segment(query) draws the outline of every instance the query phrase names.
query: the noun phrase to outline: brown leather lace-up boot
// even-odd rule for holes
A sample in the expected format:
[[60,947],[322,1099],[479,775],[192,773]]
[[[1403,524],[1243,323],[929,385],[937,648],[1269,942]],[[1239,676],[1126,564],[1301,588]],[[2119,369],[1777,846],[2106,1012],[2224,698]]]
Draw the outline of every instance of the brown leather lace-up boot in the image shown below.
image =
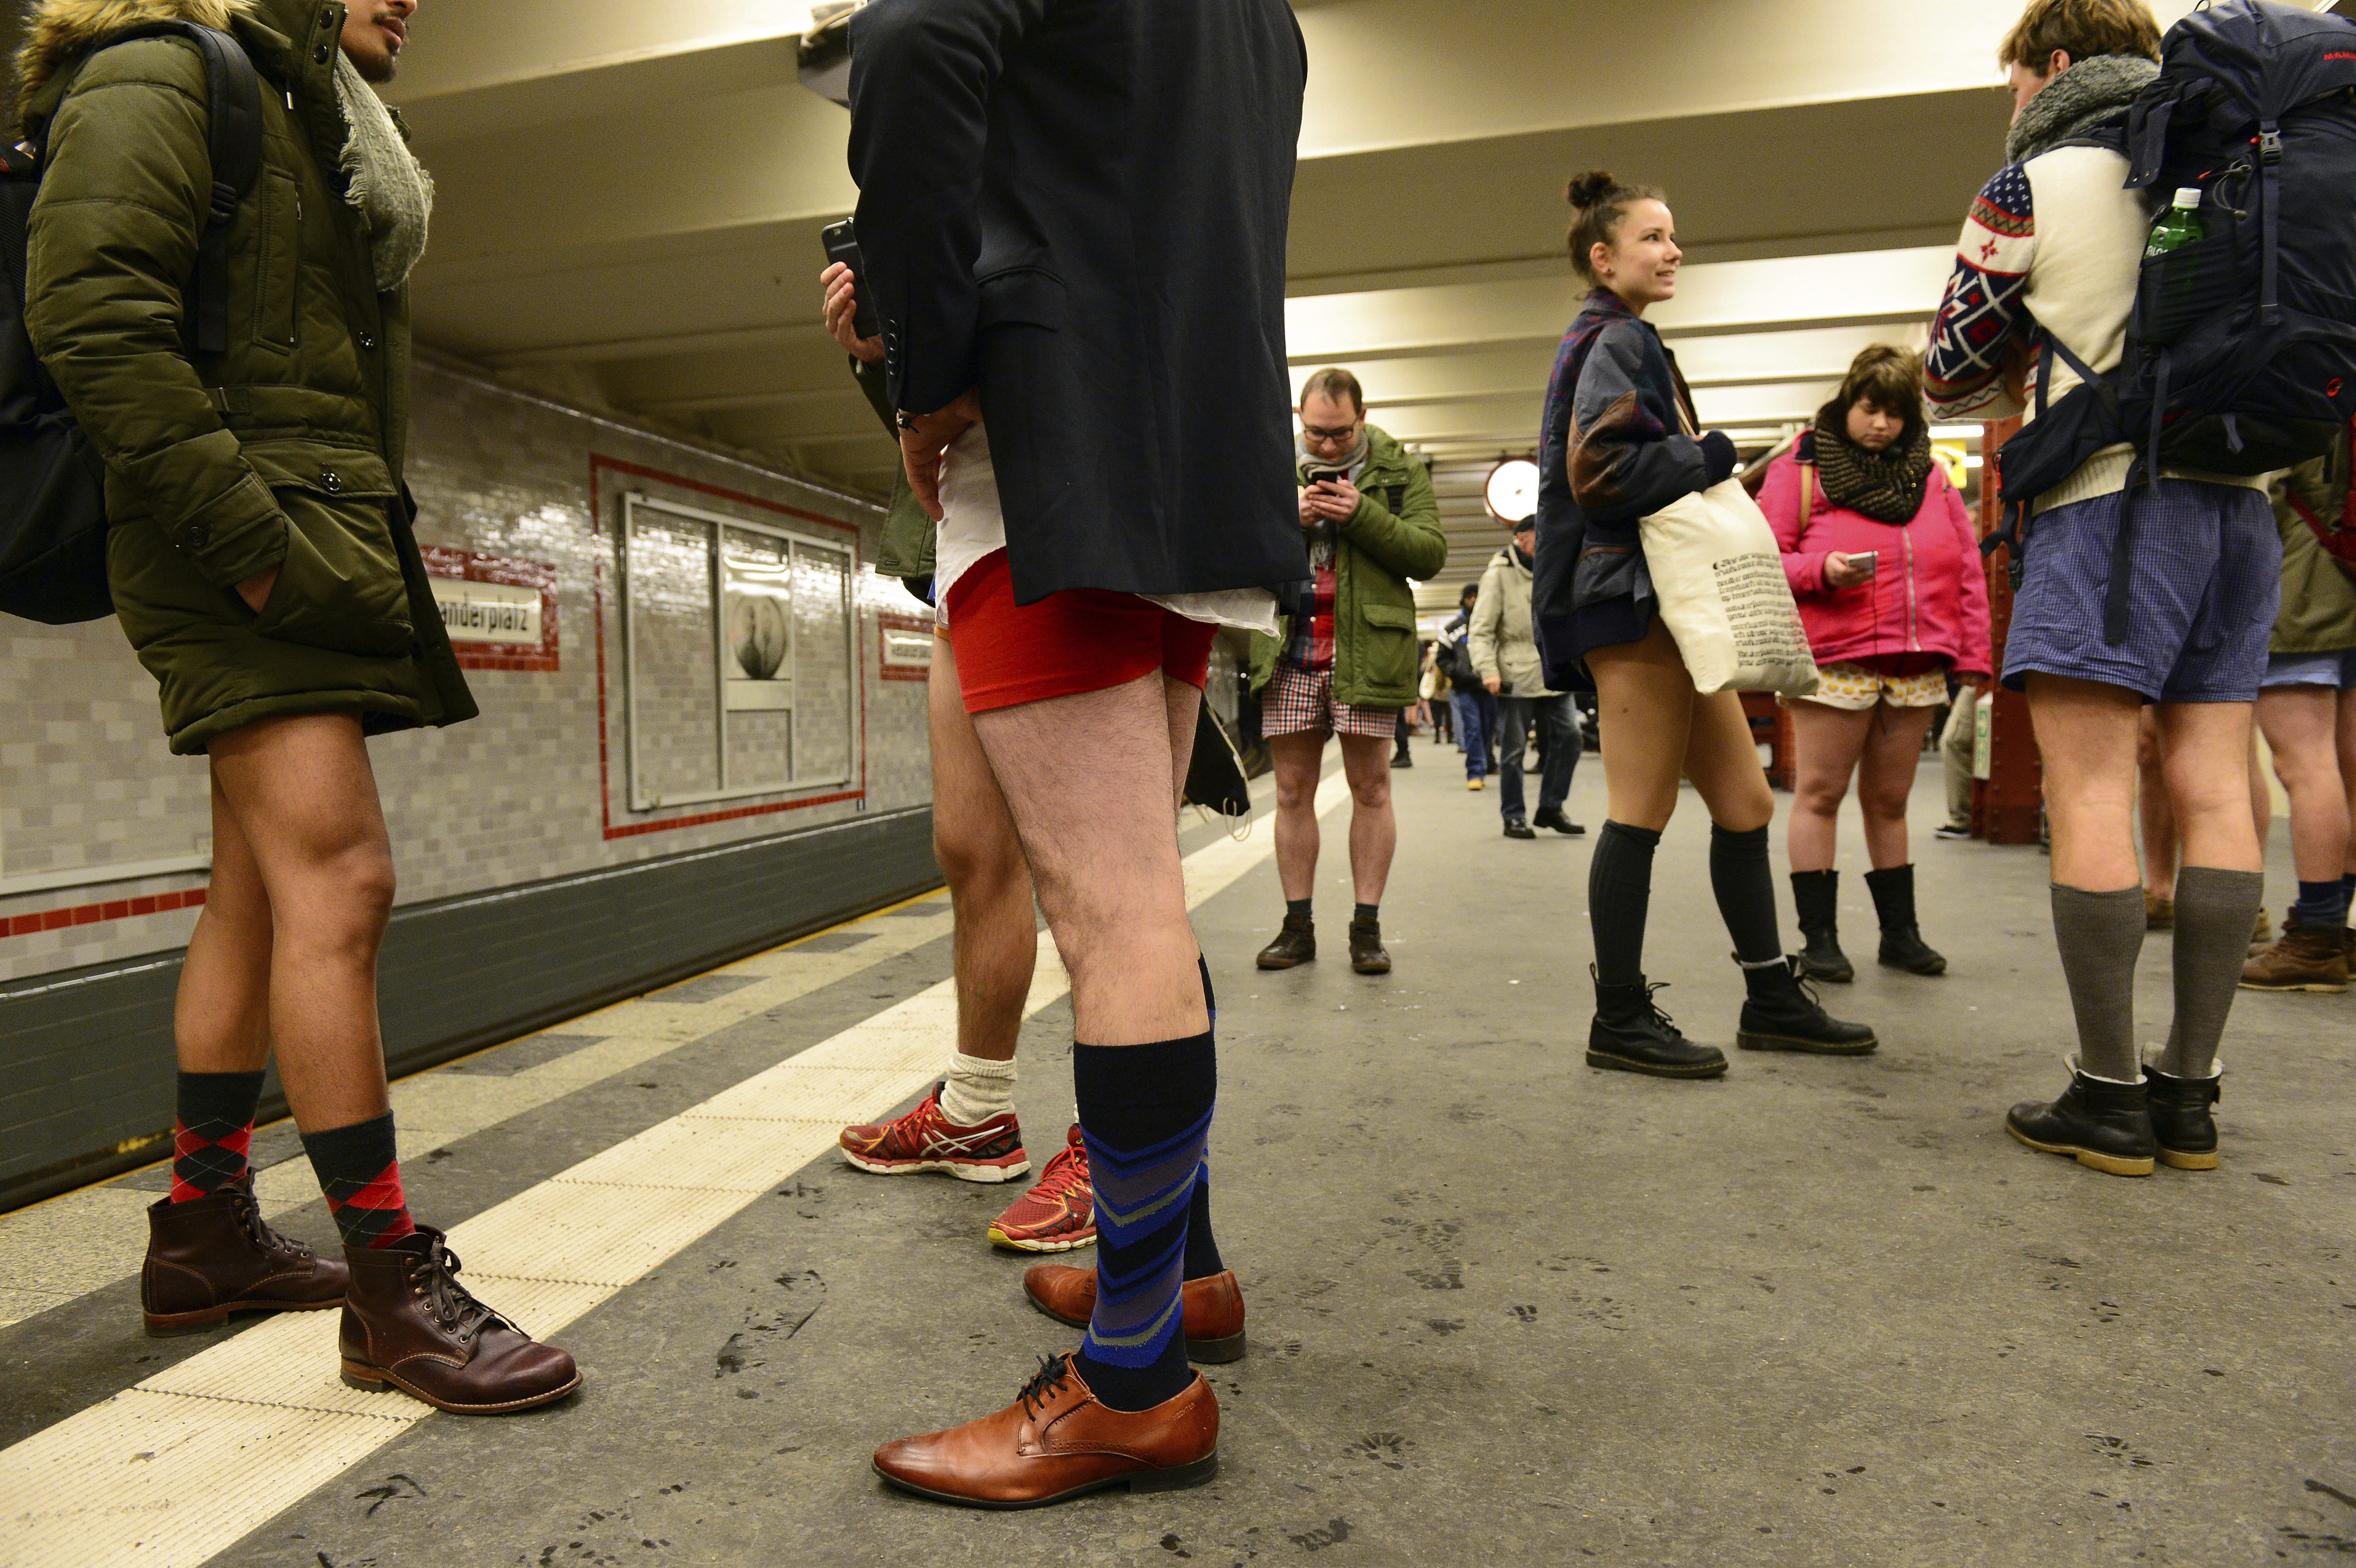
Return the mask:
[[1378,920],[1354,916],[1349,928],[1349,944],[1354,972],[1363,975],[1387,975],[1392,970],[1391,959],[1382,943]]
[[463,1413],[498,1413],[530,1408],[562,1399],[579,1386],[580,1375],[569,1351],[538,1343],[509,1320],[478,1301],[455,1278],[462,1266],[439,1231],[421,1226],[413,1234],[380,1248],[346,1249],[352,1277],[340,1331],[343,1382],[359,1389],[380,1390],[388,1385],[442,1410]]
[[[1183,1283],[1181,1292],[1182,1327],[1189,1360],[1203,1363],[1226,1363],[1241,1359],[1246,1352],[1245,1306],[1235,1274],[1230,1270]],[[1086,1328],[1091,1319],[1098,1295],[1098,1273],[1094,1267],[1039,1263],[1025,1271],[1023,1284],[1027,1299],[1045,1315],[1070,1325]]]
[[197,1332],[223,1321],[233,1312],[315,1311],[342,1305],[348,1284],[346,1266],[276,1232],[261,1217],[250,1175],[205,1197],[176,1204],[166,1199],[149,1207],[150,1243],[141,1277],[141,1295],[146,1332],[158,1337]]

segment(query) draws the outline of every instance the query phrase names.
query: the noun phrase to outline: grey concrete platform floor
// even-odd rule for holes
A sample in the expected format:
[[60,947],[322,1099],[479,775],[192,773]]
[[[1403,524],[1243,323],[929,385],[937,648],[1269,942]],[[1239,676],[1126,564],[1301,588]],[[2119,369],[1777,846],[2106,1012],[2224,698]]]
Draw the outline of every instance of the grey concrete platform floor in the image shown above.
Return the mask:
[[[1337,813],[1319,884],[1327,956],[1283,976],[1249,966],[1281,909],[1267,866],[1197,912],[1221,994],[1222,1093],[1212,1157],[1219,1238],[1249,1297],[1252,1354],[1215,1378],[1225,1410],[1221,1477],[1206,1488],[1001,1516],[939,1508],[882,1489],[865,1462],[878,1440],[980,1414],[1009,1401],[1038,1355],[1075,1341],[1021,1300],[1021,1259],[989,1251],[981,1229],[1011,1192],[929,1179],[876,1179],[823,1158],[567,1331],[589,1377],[569,1405],[509,1420],[429,1419],[215,1561],[280,1568],[444,1564],[937,1563],[2229,1563],[2356,1552],[2356,1378],[2343,1347],[2356,1323],[2355,997],[2242,996],[2228,1040],[2223,1168],[2123,1181],[2013,1145],[1999,1120],[2012,1100],[2058,1090],[2069,1012],[2047,932],[2044,859],[2034,851],[1934,842],[1936,773],[1917,793],[1925,933],[1954,960],[1943,980],[1877,971],[1862,881],[1846,881],[1858,984],[1834,989],[1834,1008],[1879,1028],[1880,1054],[1849,1061],[1740,1055],[1722,1083],[1674,1084],[1586,1069],[1586,841],[1502,839],[1494,794],[1467,795],[1451,752],[1425,746],[1399,784],[1403,844],[1384,914],[1398,972],[1368,980],[1339,960],[1349,895]],[[1706,883],[1706,821],[1689,793],[1658,859],[1650,963],[1669,1009],[1695,1037],[1729,1041],[1740,987]],[[1035,1157],[1050,1152],[1071,1112],[1066,1008],[1030,1027],[1020,1104]],[[455,1158],[485,1169],[558,1132],[526,1116],[458,1145]],[[2148,944],[2141,1001],[2147,1039],[2165,1031],[2167,937]],[[1572,815],[1601,822],[1601,769],[1588,760]]]

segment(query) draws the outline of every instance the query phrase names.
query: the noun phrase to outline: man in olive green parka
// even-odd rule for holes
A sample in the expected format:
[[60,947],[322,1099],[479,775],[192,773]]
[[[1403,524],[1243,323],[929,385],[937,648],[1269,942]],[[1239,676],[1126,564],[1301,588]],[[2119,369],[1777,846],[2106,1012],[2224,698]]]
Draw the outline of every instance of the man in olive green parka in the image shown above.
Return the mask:
[[1312,898],[1321,839],[1313,804],[1327,735],[1338,738],[1354,800],[1349,848],[1356,901],[1349,933],[1353,968],[1362,974],[1387,974],[1391,961],[1380,940],[1379,904],[1397,842],[1389,770],[1399,710],[1416,701],[1419,654],[1412,580],[1429,580],[1443,568],[1448,551],[1428,466],[1387,432],[1366,422],[1364,392],[1353,373],[1338,368],[1317,371],[1305,382],[1298,412],[1303,429],[1299,451],[1304,581],[1280,620],[1280,635],[1252,639],[1252,677],[1277,780],[1276,854],[1288,909],[1280,933],[1256,958],[1261,969],[1289,968],[1316,956]]
[[[175,1019],[179,1079],[172,1191],[154,1207],[141,1300],[150,1333],[193,1331],[240,1311],[340,1308],[343,1380],[464,1413],[513,1410],[565,1397],[580,1381],[569,1354],[532,1341],[458,1285],[440,1233],[412,1220],[402,1189],[378,1022],[375,964],[395,889],[390,845],[365,744],[367,733],[475,716],[420,560],[402,479],[409,389],[408,274],[425,245],[433,187],[370,83],[391,80],[415,0],[37,0],[18,63],[20,119],[45,172],[29,222],[26,324],[36,348],[107,465],[109,581],[121,625],[158,686],[172,749],[209,759],[213,832],[211,884],[182,970]],[[220,353],[189,346],[190,284],[215,180],[209,148],[214,80],[197,37],[135,29],[192,27],[226,34],[259,74],[261,167],[228,232],[228,341]],[[285,1240],[261,1221],[246,1157],[265,1067],[272,1055],[345,1246],[341,1264]]]

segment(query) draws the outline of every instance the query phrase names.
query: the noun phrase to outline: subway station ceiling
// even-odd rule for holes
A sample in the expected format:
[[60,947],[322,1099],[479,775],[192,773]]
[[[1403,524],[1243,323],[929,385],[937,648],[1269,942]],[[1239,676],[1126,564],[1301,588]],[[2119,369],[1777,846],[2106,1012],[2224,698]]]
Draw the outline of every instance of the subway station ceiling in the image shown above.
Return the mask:
[[[1450,577],[1476,568],[1500,536],[1479,514],[1478,478],[1497,457],[1531,449],[1554,345],[1579,301],[1562,253],[1567,176],[1599,165],[1667,189],[1688,257],[1681,295],[1654,316],[1676,348],[1705,421],[1759,451],[1815,411],[1857,348],[1875,340],[1919,342],[1943,286],[1963,211],[1999,158],[2009,110],[1994,52],[2021,0],[1295,0],[1312,60],[1289,261],[1290,350],[1297,379],[1324,363],[1358,370],[1379,423],[1435,459],[1460,549]],[[431,251],[414,282],[420,342],[517,385],[631,414],[870,496],[888,487],[894,455],[818,321],[819,231],[856,202],[845,161],[848,114],[798,84],[795,49],[810,5],[734,0],[425,0],[394,98],[440,186]],[[2190,0],[2158,0],[2163,24],[2190,10]]]

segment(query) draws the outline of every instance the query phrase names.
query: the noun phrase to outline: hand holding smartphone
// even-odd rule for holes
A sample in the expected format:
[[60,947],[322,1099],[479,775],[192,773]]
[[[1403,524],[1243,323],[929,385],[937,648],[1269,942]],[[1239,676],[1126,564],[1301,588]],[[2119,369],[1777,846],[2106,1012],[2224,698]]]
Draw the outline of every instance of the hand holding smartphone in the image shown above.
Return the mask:
[[863,261],[851,219],[847,218],[826,227],[821,232],[821,240],[828,261],[848,266],[852,275],[855,291],[854,331],[862,338],[880,336],[881,327],[863,273]]
[[1862,580],[1869,580],[1877,574],[1879,551],[1851,553],[1847,558],[1852,566],[1859,571]]

